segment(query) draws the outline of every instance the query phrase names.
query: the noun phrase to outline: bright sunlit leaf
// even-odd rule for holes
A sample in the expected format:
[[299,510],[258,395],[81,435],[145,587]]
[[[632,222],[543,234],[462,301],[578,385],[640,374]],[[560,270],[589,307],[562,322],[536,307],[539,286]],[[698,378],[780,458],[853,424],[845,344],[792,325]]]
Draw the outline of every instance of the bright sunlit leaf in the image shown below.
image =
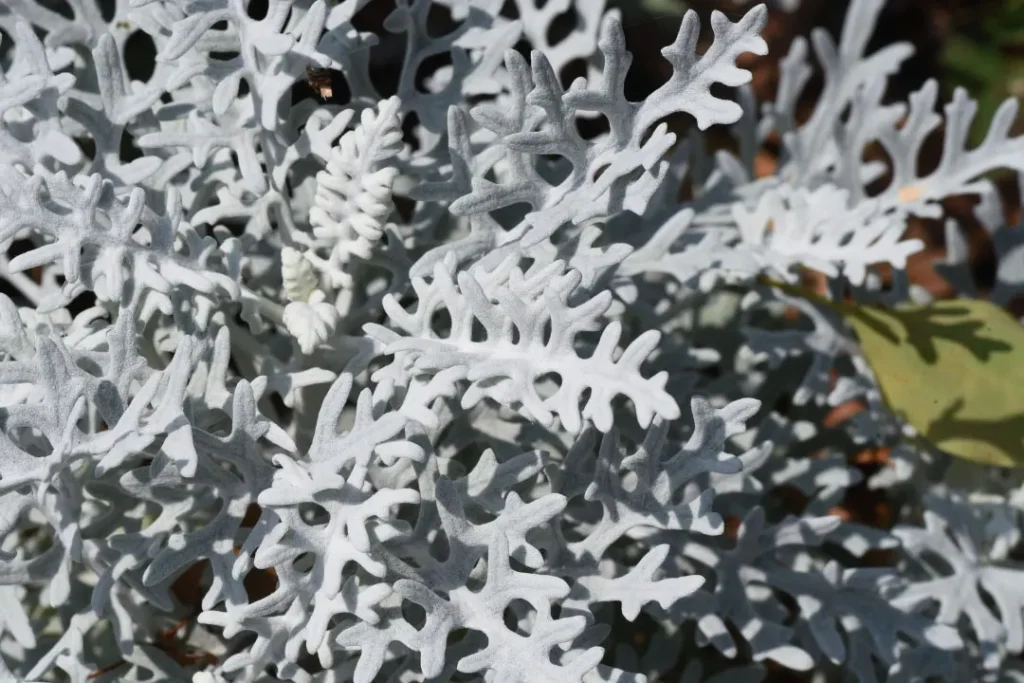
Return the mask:
[[839,307],[858,335],[865,356],[874,371],[888,405],[934,445],[954,456],[979,464],[1012,467],[1024,464],[1024,327],[1008,313],[990,302],[977,300],[951,300],[890,310],[844,304]]

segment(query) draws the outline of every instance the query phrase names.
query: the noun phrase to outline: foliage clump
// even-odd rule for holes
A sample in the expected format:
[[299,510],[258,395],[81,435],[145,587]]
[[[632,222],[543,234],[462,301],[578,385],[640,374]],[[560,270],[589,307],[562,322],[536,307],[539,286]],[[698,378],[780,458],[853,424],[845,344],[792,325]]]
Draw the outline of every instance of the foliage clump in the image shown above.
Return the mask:
[[[766,53],[764,5],[731,16],[686,14],[663,54],[666,80],[640,100],[625,83],[632,65],[619,12],[599,0],[265,0],[8,0],[0,12],[0,681],[191,681],[195,683],[434,681],[507,683],[754,682],[785,668],[837,681],[1016,680],[1022,677],[1021,488],[974,465],[975,481],[942,478],[971,420],[973,443],[996,443],[1004,465],[1024,455],[1011,390],[1020,324],[997,309],[1022,289],[1021,233],[1005,225],[989,172],[1024,170],[1024,139],[1010,135],[1017,104],[1002,104],[980,146],[966,143],[977,105],[961,90],[938,112],[938,87],[930,81],[903,103],[889,100],[885,86],[912,52],[904,43],[867,49],[884,0],[853,0],[838,41],[819,30],[792,43],[772,102],[754,102],[748,60]],[[942,217],[945,197],[972,194],[1001,259],[991,304],[978,304],[955,221],[946,223],[950,252],[940,269],[971,301],[934,306],[904,273],[922,243],[905,235],[910,219]],[[961,337],[980,382],[934,384],[892,389],[900,357],[934,368]],[[922,342],[897,322],[965,310],[964,335]],[[977,400],[999,395],[1005,431],[987,434]],[[853,499],[884,494],[892,519],[854,515]],[[823,93],[809,117],[796,110],[817,66]],[[943,153],[935,169],[919,166],[923,143],[941,134]],[[757,151],[779,144],[777,172],[755,175]],[[946,391],[937,418],[906,402]],[[881,467],[857,461],[869,448],[889,453]],[[824,289],[810,293],[800,276],[816,270]],[[728,151],[709,146],[715,131],[732,141]],[[854,405],[856,414],[836,426],[835,410]]]

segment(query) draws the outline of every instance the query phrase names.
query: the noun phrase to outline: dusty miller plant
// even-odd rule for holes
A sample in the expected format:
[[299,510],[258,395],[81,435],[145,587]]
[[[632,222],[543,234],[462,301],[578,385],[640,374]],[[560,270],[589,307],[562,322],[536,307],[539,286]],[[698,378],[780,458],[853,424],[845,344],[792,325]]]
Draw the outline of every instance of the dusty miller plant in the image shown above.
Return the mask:
[[[792,282],[803,267],[825,273],[834,294],[889,302],[922,297],[901,272],[921,243],[902,237],[911,216],[941,217],[941,198],[974,193],[1002,258],[993,298],[1004,303],[1024,288],[1024,249],[984,175],[997,168],[1023,170],[1024,141],[1008,135],[1017,104],[1005,103],[980,148],[965,147],[975,103],[961,91],[938,114],[937,86],[929,82],[904,103],[886,99],[886,82],[912,53],[903,43],[867,50],[883,0],[853,0],[839,40],[819,30],[791,45],[774,102],[754,103],[740,58],[764,54],[765,7],[711,17],[708,35],[691,12],[662,53],[672,75],[639,102],[625,96],[631,62],[618,13],[600,0],[337,0],[9,0],[0,6],[0,584],[0,680],[256,682],[484,681],[495,683],[759,682],[772,662],[826,681],[1022,680],[1024,567],[1015,562],[1024,492],[995,479],[959,493],[937,483],[944,457],[904,437],[842,319],[758,282],[759,275]],[[851,488],[884,490],[904,512],[891,532],[831,515]],[[945,275],[972,296],[958,225],[950,223]],[[753,157],[770,136],[782,143],[777,174],[756,179]],[[859,398],[867,408],[837,430],[819,427],[828,408]],[[866,473],[847,459],[863,447],[892,447],[889,465]],[[823,92],[809,117],[795,111],[815,67],[823,73]],[[935,170],[919,169],[920,146],[941,129],[944,155]],[[733,137],[733,151],[710,151],[703,135],[714,126]],[[871,143],[888,152],[888,168],[864,159]],[[799,329],[780,324],[786,306],[802,315]],[[667,123],[683,117],[694,124],[682,140]],[[881,265],[895,269],[894,286],[881,289]],[[571,10],[571,30],[549,30]],[[574,64],[587,74],[567,83]]]

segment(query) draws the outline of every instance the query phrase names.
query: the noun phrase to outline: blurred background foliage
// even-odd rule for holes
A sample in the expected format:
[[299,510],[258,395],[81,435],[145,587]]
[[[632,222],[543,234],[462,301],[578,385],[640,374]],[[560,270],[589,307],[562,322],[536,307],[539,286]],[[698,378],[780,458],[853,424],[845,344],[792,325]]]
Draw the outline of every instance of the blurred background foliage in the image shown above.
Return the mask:
[[[930,78],[938,81],[947,100],[959,86],[980,102],[972,133],[975,145],[983,138],[996,107],[1006,97],[1024,98],[1024,0],[887,0],[869,47],[869,52],[897,41],[911,42],[916,52],[891,82],[887,98],[891,101],[904,101]],[[634,53],[634,67],[627,82],[627,95],[639,100],[670,76],[659,49],[673,40],[683,14],[691,8],[705,20],[716,8],[735,20],[759,1],[770,7],[769,22],[763,34],[770,47],[767,57],[744,55],[740,64],[753,72],[752,87],[759,102],[774,99],[779,65],[796,36],[807,36],[818,26],[838,37],[850,0],[611,0],[609,4],[621,10],[628,47]],[[929,290],[937,299],[954,295],[951,286],[935,272],[933,265],[945,256],[945,236],[941,220],[912,219],[907,236],[924,240],[927,249],[913,256],[907,266],[911,281]],[[977,197],[956,197],[944,202],[946,215],[958,220],[966,233],[972,270],[982,297],[994,280],[995,258],[990,239],[972,213]],[[1007,208],[1007,224],[1016,226],[1021,219],[1019,180],[1011,173],[992,175]],[[919,160],[919,172],[934,170],[941,156],[942,130],[932,134]],[[769,139],[757,156],[755,170],[760,177],[775,172],[777,141]],[[816,76],[807,86],[798,114],[803,117],[809,116],[820,92],[821,82]],[[711,145],[732,146],[731,137],[711,130]],[[1012,302],[1011,311],[1024,317],[1024,299]],[[688,121],[669,122],[670,126],[684,135]],[[1013,134],[1024,134],[1024,114],[1020,114]],[[882,149],[869,150],[868,156],[884,161]],[[711,38],[707,21],[702,21],[707,40]]]
[[979,103],[979,115],[972,132],[973,139],[980,140],[984,133],[984,122],[989,120],[1001,101],[1010,96],[1024,98],[1024,0],[993,0],[988,2],[962,2],[959,13],[947,12],[944,43],[941,52],[944,80],[947,90],[955,86],[962,86],[971,91]]
[[[1024,0],[888,0],[885,17],[880,23],[880,35],[875,38],[877,44],[899,40],[911,42],[917,49],[918,59],[906,69],[903,81],[913,89],[927,78],[938,79],[949,97],[957,86],[966,88],[979,103],[979,113],[972,131],[973,140],[979,143],[998,104],[1008,96],[1024,98]],[[774,54],[761,67],[771,70],[794,36],[807,33],[810,27],[823,26],[835,32],[839,28],[848,4],[847,0],[766,0],[773,13],[769,29]],[[615,3],[640,32],[657,31],[648,25],[663,23],[672,27],[689,8],[705,17],[715,8],[734,18],[756,3],[750,0],[622,0]],[[1018,129],[1024,132],[1024,121],[1018,121]],[[771,95],[762,88],[758,95]]]

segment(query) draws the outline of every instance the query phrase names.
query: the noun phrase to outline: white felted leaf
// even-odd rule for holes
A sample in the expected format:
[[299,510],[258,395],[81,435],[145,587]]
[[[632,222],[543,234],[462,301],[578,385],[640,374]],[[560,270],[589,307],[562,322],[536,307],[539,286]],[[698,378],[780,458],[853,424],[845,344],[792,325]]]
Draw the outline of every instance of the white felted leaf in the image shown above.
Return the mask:
[[[458,369],[458,379],[468,379],[471,385],[462,396],[463,407],[470,408],[485,398],[518,408],[531,417],[546,423],[556,414],[571,433],[580,430],[583,419],[590,419],[602,432],[612,428],[611,400],[620,393],[633,400],[640,425],[647,426],[656,414],[670,420],[679,415],[677,405],[663,389],[668,377],[664,372],[647,379],[640,372],[640,367],[656,345],[659,335],[651,330],[635,340],[619,353],[617,349],[622,327],[616,322],[604,327],[598,343],[588,357],[579,357],[575,339],[581,332],[599,329],[599,318],[611,303],[607,292],[576,306],[568,302],[581,276],[573,270],[552,280],[533,296],[517,293],[515,287],[523,274],[513,270],[508,289],[496,292],[497,303],[490,301],[479,283],[470,273],[459,273],[457,286],[449,272],[440,264],[435,269],[433,282],[413,281],[421,297],[415,313],[410,314],[389,297],[384,303],[390,317],[408,336],[403,337],[378,326],[369,326],[366,332],[385,345],[384,353],[396,355],[393,364],[416,376]],[[439,310],[447,310],[452,321],[451,330],[441,337],[431,330],[431,317]],[[544,398],[537,380],[548,373],[558,374],[561,385]],[[474,320],[485,329],[486,340],[476,341],[473,337]],[[590,390],[590,397],[583,402],[583,391]]]
[[295,338],[303,353],[310,354],[318,346],[328,341],[334,332],[338,322],[338,312],[334,305],[324,302],[325,296],[321,290],[313,290],[306,301],[294,301],[285,307],[283,317],[284,326]]
[[334,286],[351,286],[351,277],[343,270],[352,254],[367,260],[370,251],[383,235],[385,222],[393,209],[392,186],[398,173],[396,157],[402,150],[401,120],[399,116],[400,100],[395,97],[380,103],[377,109],[363,109],[358,126],[344,135],[331,151],[326,170],[318,173],[315,204],[310,211],[310,222],[317,237],[329,245],[338,265],[330,272]]

